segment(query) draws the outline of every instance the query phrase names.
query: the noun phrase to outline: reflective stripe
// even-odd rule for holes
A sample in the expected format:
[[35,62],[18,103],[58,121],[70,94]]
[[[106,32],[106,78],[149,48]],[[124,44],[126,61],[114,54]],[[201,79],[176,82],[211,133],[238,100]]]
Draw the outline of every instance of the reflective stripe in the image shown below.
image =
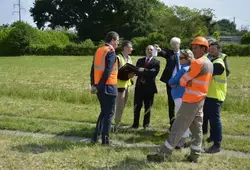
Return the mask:
[[227,80],[220,79],[216,77],[214,77],[214,81],[225,84],[227,83]]
[[180,84],[183,85],[187,83],[187,79],[186,81],[184,77],[180,79]]
[[173,150],[174,150],[174,147],[173,147],[169,144],[167,140],[165,141],[165,145],[168,149]]
[[201,146],[197,146],[191,145],[190,148],[197,151],[201,151]]
[[209,85],[210,82],[208,81],[203,81],[195,79],[193,79],[192,82],[200,85]]
[[199,96],[204,96],[207,94],[205,93],[204,93],[196,91],[190,89],[186,89],[185,93],[187,93]]
[[186,79],[187,79],[187,81],[191,80],[193,78],[191,77],[186,73],[182,76]]
[[[94,68],[99,70],[104,71],[105,67],[104,68],[105,64],[105,60],[107,53],[111,50],[104,50],[103,54],[101,58],[101,63],[98,65],[94,65]],[[116,70],[118,70],[118,68],[113,69],[115,68],[111,69],[115,71]]]
[[103,66],[96,66],[95,64],[94,68],[100,70],[102,70],[103,72],[104,68]]

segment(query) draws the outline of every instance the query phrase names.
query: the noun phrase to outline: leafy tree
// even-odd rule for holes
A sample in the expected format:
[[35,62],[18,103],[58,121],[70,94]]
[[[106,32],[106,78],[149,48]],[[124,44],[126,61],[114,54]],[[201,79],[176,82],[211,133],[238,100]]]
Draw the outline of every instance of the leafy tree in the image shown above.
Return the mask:
[[213,37],[217,40],[215,41],[220,41],[220,32],[219,31],[215,31],[213,34]]
[[153,31],[155,26],[149,21],[152,17],[151,11],[161,4],[158,0],[91,0],[87,1],[73,0],[43,0],[41,1],[35,1],[33,6],[30,10],[32,16],[39,29],[43,29],[47,26],[54,29],[58,26],[62,26],[68,28],[76,28],[81,39],[86,39],[90,38],[95,41],[100,39],[104,37],[107,32],[111,30],[117,31],[121,36],[127,39],[137,36],[144,36]]
[[226,19],[222,19],[216,22],[216,26],[218,29],[218,31],[220,31],[222,35],[235,35],[236,31],[237,33],[236,25],[235,23],[230,21],[231,20]]
[[243,36],[242,36],[240,41],[242,45],[243,44],[250,44],[250,32],[245,33]]

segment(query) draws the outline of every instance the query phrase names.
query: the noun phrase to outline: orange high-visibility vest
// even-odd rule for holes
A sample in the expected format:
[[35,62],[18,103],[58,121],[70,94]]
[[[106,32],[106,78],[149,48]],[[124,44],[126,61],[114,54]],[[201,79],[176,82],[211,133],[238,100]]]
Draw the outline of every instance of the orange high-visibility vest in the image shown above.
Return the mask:
[[212,80],[213,68],[213,64],[207,59],[208,58],[204,56],[200,58],[193,61],[190,66],[190,70],[184,74],[180,80],[180,85],[185,87],[185,92],[182,98],[183,102],[192,103],[198,102],[204,99],[206,96],[208,92],[208,88],[211,80]]
[[[99,48],[98,48],[94,57],[94,84],[98,84],[102,76],[105,69],[105,63],[107,55],[110,51],[114,51],[114,49],[112,47],[108,46],[103,46]],[[117,80],[118,68],[117,59],[113,65],[113,68],[111,73],[105,84],[110,85],[115,85],[117,84]]]

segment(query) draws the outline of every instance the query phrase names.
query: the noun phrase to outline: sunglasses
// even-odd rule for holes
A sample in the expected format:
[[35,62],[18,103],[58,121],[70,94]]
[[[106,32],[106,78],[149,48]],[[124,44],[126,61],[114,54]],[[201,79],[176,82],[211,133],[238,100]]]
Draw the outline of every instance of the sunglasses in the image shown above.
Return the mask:
[[180,57],[180,61],[181,59],[185,59],[189,58],[189,56],[188,51],[190,50],[184,49],[186,50],[182,50],[181,53],[186,57]]
[[186,57],[179,57],[180,60],[186,59]]

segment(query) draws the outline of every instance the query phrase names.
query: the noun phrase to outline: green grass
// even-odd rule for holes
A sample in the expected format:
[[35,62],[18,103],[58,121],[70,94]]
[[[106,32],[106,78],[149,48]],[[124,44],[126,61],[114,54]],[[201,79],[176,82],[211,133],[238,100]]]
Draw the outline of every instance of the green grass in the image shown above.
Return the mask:
[[250,158],[239,158],[224,156],[214,156],[206,155],[202,156],[199,164],[194,164],[186,162],[182,153],[174,151],[172,159],[167,162],[161,164],[149,163],[146,160],[146,155],[152,152],[151,150],[142,148],[122,148],[112,147],[92,146],[80,143],[74,143],[66,141],[61,141],[54,139],[39,139],[28,137],[17,137],[9,135],[0,135],[0,141],[1,145],[0,152],[0,165],[1,169],[237,169],[246,170],[250,168],[249,162]]
[[[75,122],[39,119],[35,119],[18,117],[6,117],[2,116],[0,119],[1,124],[0,125],[0,129],[17,130],[25,131],[30,132],[37,132],[47,134],[52,134],[70,136],[75,136],[91,138],[94,130],[94,125],[91,126],[87,124]],[[132,130],[124,128],[116,133],[111,133],[111,138],[114,140],[123,141],[127,143],[137,143],[137,144],[141,143],[161,145],[166,139],[168,135],[168,131],[164,132],[160,130],[154,129],[146,131],[142,130]],[[244,139],[237,139],[229,137],[225,137],[223,140],[223,148],[225,149],[237,151],[248,152],[250,151],[250,140]],[[204,147],[208,146],[205,142]]]
[[[57,56],[25,56],[21,57],[0,57],[0,129],[4,129],[53,134],[60,135],[69,135],[87,137],[91,137],[95,126],[84,123],[95,123],[97,119],[100,109],[96,96],[89,93],[89,72],[91,65],[92,57],[88,56],[79,57]],[[248,159],[239,158],[227,156],[203,156],[201,164],[196,165],[183,162],[183,153],[174,153],[173,160],[169,163],[157,164],[150,164],[146,162],[145,155],[151,151],[147,149],[109,148],[97,146],[93,147],[83,144],[60,141],[52,139],[39,139],[24,137],[17,137],[10,135],[0,135],[1,149],[0,169],[33,169],[98,169],[102,168],[107,169],[215,169],[249,169]],[[249,83],[250,75],[249,73],[250,57],[238,58],[240,57],[229,57],[231,74],[228,80],[228,95],[223,107],[222,115],[223,127],[223,133],[230,135],[245,135],[250,136],[250,87]],[[124,130],[118,133],[111,133],[112,139],[132,143],[162,144],[168,134],[161,131],[168,129],[168,114],[167,97],[165,88],[165,84],[159,81],[162,72],[165,64],[164,60],[160,58],[161,62],[161,70],[157,78],[157,85],[159,93],[156,95],[152,112],[151,123],[152,130],[146,131],[140,130],[132,131]],[[245,152],[249,152],[250,148],[250,140],[246,139],[238,139],[230,137],[224,137],[222,145],[223,149]],[[129,100],[124,112],[122,121],[124,125],[131,126],[133,119],[133,94],[134,88],[130,88]],[[138,58],[133,57],[134,64]],[[38,150],[39,153],[33,153],[33,150]],[[204,143],[205,148],[210,145]]]

